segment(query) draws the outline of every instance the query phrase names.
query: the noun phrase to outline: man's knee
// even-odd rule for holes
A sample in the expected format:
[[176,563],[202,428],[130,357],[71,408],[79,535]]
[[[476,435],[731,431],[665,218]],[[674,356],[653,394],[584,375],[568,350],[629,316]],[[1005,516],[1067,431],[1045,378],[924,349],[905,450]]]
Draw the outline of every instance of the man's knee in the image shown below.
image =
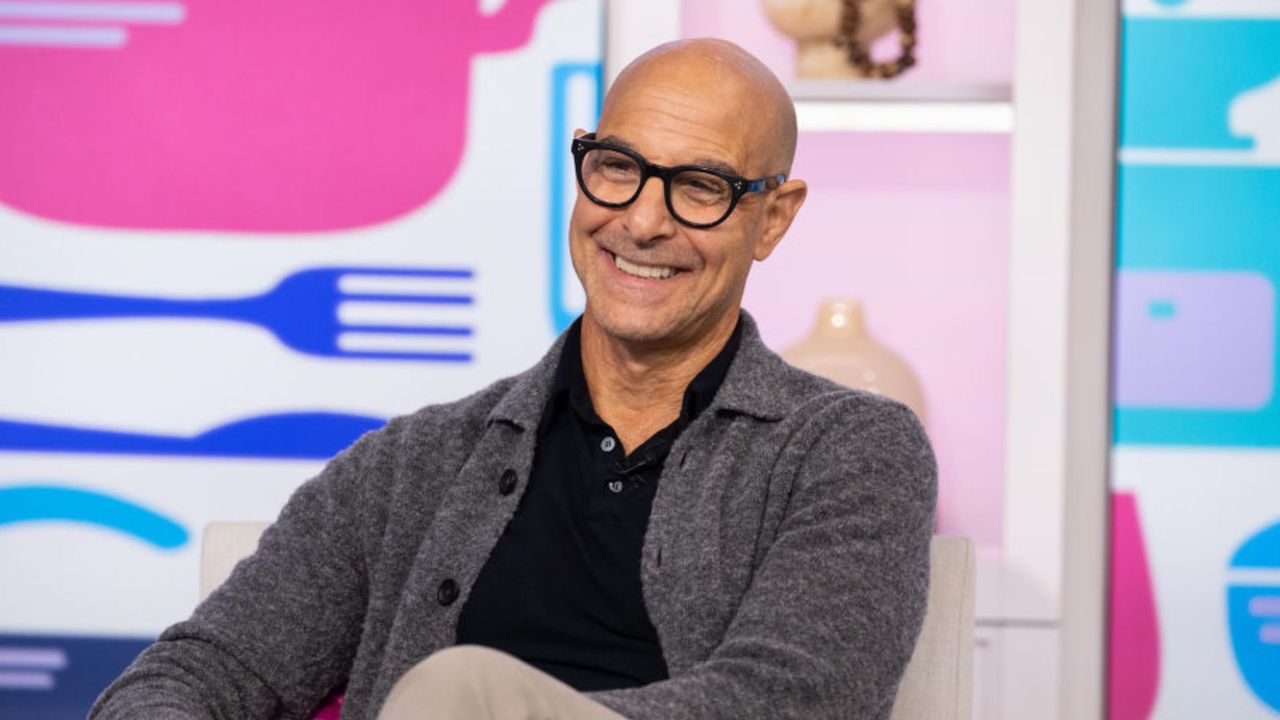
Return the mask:
[[415,665],[400,677],[391,691],[379,716],[380,720],[428,720],[432,718],[487,717],[488,697],[492,688],[501,685],[504,669],[517,660],[505,654],[488,648],[464,645],[451,647],[438,651]]
[[551,677],[540,673],[513,656],[483,646],[461,645],[441,650],[421,661],[399,679],[384,705],[380,720],[424,720],[447,719],[528,720],[532,718],[566,718],[624,720],[621,716],[589,699]]
[[499,675],[511,671],[519,661],[507,654],[490,648],[474,645],[459,645],[437,651],[407,671],[400,681],[420,682],[431,686],[457,689],[461,687],[482,687]]
[[521,661],[503,652],[479,645],[458,645],[437,651],[419,664],[428,668],[428,672],[435,672],[460,676],[473,675],[486,675],[514,668]]

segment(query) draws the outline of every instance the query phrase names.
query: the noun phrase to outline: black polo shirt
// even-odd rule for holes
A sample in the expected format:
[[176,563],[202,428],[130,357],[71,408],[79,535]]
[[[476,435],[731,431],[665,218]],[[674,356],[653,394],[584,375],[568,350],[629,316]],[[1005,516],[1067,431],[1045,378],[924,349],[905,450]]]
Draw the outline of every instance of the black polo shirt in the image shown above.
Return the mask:
[[457,643],[488,646],[505,651],[582,691],[642,686],[669,677],[660,643],[643,602],[639,558],[662,466],[677,436],[711,403],[740,344],[741,320],[723,349],[687,386],[680,416],[625,457],[614,432],[594,411],[582,369],[579,320],[569,329],[539,432],[529,484],[514,516],[486,562],[458,619]]

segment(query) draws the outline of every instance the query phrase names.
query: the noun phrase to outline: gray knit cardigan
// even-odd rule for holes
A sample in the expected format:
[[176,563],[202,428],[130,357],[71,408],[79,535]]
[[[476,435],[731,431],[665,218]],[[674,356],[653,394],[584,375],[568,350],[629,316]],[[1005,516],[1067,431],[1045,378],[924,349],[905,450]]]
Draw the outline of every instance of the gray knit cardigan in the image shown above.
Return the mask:
[[[643,597],[659,636],[671,679],[634,689],[592,693],[593,698],[632,719],[773,718],[886,719],[925,612],[937,469],[928,441],[914,415],[901,404],[834,385],[788,365],[764,346],[746,314],[741,346],[715,399],[673,446],[660,480],[642,553]],[[187,620],[171,626],[98,700],[91,718],[306,718],[330,693],[346,687],[344,718],[374,718],[396,678],[425,656],[454,643],[457,617],[486,558],[516,509],[532,467],[536,432],[563,342],[562,337],[534,368],[456,402],[428,407],[367,434],[296,491],[253,555]],[[501,495],[498,480],[508,468],[519,474],[517,492]],[[462,589],[453,603],[439,587],[449,579]]]

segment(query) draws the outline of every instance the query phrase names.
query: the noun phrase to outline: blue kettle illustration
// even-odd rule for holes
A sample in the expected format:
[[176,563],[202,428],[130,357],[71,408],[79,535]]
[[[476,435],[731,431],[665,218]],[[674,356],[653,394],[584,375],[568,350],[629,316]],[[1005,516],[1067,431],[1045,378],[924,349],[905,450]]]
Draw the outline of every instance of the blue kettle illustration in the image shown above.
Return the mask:
[[1232,645],[1239,670],[1251,691],[1272,710],[1280,711],[1280,521],[1256,534],[1239,547],[1231,559],[1228,571],[1227,604],[1228,623]]

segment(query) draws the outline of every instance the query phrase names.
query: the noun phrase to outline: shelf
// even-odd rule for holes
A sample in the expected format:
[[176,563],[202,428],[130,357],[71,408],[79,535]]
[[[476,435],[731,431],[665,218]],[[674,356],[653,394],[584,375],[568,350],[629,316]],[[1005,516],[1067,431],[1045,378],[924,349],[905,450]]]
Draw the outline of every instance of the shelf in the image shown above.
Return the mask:
[[786,84],[795,101],[860,101],[904,102],[925,104],[942,102],[1008,103],[1011,99],[1011,88],[1008,84],[922,82],[909,79],[879,80],[839,79],[796,80]]
[[797,100],[795,104],[799,129],[803,132],[837,132],[842,131],[920,133],[977,133],[1006,134],[1012,131],[1014,124],[1014,112],[1011,102],[953,102]]
[[994,84],[925,83],[905,81],[828,80],[807,80],[790,83],[789,88],[795,101],[800,131],[826,132],[991,133],[1002,134],[1011,132],[1015,123],[1009,86]]

